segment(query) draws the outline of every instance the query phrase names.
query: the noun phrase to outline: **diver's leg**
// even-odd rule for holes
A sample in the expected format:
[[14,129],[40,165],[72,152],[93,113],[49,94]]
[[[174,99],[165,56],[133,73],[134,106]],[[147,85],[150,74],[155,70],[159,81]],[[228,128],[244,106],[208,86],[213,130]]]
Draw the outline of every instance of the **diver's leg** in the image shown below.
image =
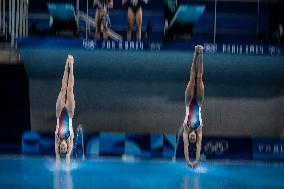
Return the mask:
[[67,88],[68,72],[68,58],[66,61],[63,77],[62,80],[61,88],[57,99],[56,106],[56,117],[58,118],[62,110],[65,105],[66,93]]
[[108,28],[109,27],[105,26],[103,28],[103,36],[104,40],[108,40],[109,35],[108,32]]
[[132,8],[129,7],[128,10],[128,16],[127,14],[128,20],[128,27],[127,36],[127,40],[130,41],[131,39],[131,35],[133,26],[135,19],[135,18]]
[[95,36],[96,40],[99,40],[100,38],[100,34],[101,26],[100,17],[99,10],[96,10],[95,22],[96,24]]
[[198,47],[198,54],[196,64],[197,74],[196,83],[197,89],[196,94],[197,100],[200,106],[202,105],[204,97],[204,91],[203,74],[203,48],[200,44]]
[[141,41],[142,24],[142,8],[140,7],[137,11],[135,15],[136,25],[136,39],[137,41]]
[[190,75],[190,79],[187,85],[185,92],[185,104],[188,105],[189,105],[195,94],[196,76],[196,61],[197,51],[197,47],[195,47],[195,50],[193,60],[191,66]]
[[70,117],[73,118],[75,106],[74,91],[73,93],[74,83],[74,79],[73,68],[74,60],[72,55],[68,55],[69,63],[70,70],[69,75],[68,83],[67,92],[66,107],[68,111]]

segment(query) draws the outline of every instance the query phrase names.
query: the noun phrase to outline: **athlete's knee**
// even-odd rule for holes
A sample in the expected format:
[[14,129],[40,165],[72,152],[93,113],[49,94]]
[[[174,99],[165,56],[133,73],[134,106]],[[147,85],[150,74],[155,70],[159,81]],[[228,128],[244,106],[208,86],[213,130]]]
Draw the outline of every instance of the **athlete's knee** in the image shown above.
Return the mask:
[[131,32],[133,27],[133,23],[132,19],[128,18],[128,33],[130,30]]
[[60,88],[60,93],[64,94],[65,92],[66,94],[67,86],[63,85],[62,85],[61,90]]
[[132,31],[132,27],[133,27],[131,23],[128,22],[128,31],[127,29],[128,33]]
[[67,90],[68,94],[69,95],[73,95],[73,88],[74,87],[68,86]]
[[191,67],[190,74],[190,78],[195,78],[196,76],[196,71],[194,67]]
[[197,82],[202,82],[203,80],[203,75],[201,74],[197,74],[196,79],[197,77]]
[[190,79],[189,84],[193,86],[196,84],[195,77],[196,79],[196,75],[193,71],[190,76]]

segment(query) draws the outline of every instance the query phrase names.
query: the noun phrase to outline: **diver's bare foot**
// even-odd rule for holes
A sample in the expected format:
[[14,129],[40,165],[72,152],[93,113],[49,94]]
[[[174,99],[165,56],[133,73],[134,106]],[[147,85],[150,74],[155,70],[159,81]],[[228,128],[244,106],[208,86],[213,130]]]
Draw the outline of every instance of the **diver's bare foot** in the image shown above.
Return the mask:
[[201,54],[203,54],[203,49],[205,48],[201,45],[197,45],[198,49],[198,53]]
[[69,64],[73,64],[74,63],[74,59],[72,55],[69,54],[67,58],[67,60]]

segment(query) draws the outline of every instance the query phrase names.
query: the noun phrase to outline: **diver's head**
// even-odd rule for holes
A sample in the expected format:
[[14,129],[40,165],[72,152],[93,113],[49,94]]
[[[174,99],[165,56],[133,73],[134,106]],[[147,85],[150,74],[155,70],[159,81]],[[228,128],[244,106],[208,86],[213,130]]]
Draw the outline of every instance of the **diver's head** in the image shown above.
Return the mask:
[[189,134],[189,142],[191,143],[195,143],[196,141],[197,135],[196,137],[196,133],[193,129]]
[[67,144],[66,140],[62,140],[64,141],[61,141],[60,146],[60,153],[66,153],[67,151]]

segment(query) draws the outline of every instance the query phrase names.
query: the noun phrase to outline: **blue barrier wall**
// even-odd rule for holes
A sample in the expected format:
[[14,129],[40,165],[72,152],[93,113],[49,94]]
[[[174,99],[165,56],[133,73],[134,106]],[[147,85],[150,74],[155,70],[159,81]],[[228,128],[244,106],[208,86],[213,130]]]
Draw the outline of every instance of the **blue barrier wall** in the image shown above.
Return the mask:
[[279,139],[263,138],[258,137],[258,138],[253,139],[253,159],[260,160],[283,160],[284,158],[284,141],[283,139]]
[[[177,144],[176,158],[184,159],[183,144],[182,137],[179,138],[179,142],[177,143],[178,136],[173,134],[143,133],[145,134],[137,133],[111,133],[101,132],[99,133],[86,135],[83,146],[76,146],[77,150],[84,147],[86,156],[89,157],[116,156],[124,158],[130,157],[147,158],[162,158],[173,159],[175,152],[175,148]],[[201,155],[201,160],[210,159],[273,159],[273,157],[264,155],[257,158],[255,156],[255,151],[257,153],[252,147],[256,145],[251,142],[255,139],[240,137],[236,138],[220,137],[204,137],[202,142]],[[22,154],[47,155],[54,155],[54,136],[46,133],[30,132],[26,132],[23,134],[22,147]],[[190,145],[190,157],[195,159],[195,145]],[[284,160],[282,155],[278,160]]]

